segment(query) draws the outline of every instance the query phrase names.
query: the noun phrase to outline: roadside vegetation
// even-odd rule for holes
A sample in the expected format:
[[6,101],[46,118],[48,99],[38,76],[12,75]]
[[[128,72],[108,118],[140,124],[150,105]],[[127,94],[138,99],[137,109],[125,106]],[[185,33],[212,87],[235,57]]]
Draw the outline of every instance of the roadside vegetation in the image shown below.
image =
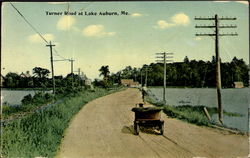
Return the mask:
[[87,103],[92,100],[105,95],[116,92],[124,88],[118,84],[113,84],[109,78],[109,71],[108,66],[100,68],[100,76],[104,76],[103,80],[94,83],[95,89],[91,83],[87,84],[84,82],[87,80],[86,76],[80,76],[73,74],[68,74],[65,78],[56,76],[56,94],[52,95],[48,90],[50,90],[53,82],[48,78],[49,70],[43,68],[37,67],[33,69],[34,76],[30,77],[29,73],[23,74],[20,76],[14,73],[8,73],[5,78],[4,84],[6,88],[22,89],[31,88],[37,88],[41,90],[34,95],[25,95],[20,104],[15,106],[4,103],[3,108],[3,116],[1,116],[1,126],[3,133],[2,138],[2,153],[3,157],[54,157],[60,145],[65,130],[68,126],[73,116],[78,113],[81,108]]
[[[148,96],[147,99],[148,102],[154,105],[159,107],[163,107],[163,110],[165,114],[170,117],[175,118],[191,123],[198,125],[209,126],[216,124],[218,124],[212,120],[210,121],[207,117],[204,111],[204,108],[206,108],[210,116],[217,114],[217,108],[215,107],[207,107],[202,105],[196,106],[187,105],[177,106],[166,105],[162,102],[158,102],[153,99],[152,96]],[[242,115],[243,114],[227,112],[224,109],[223,114],[229,116],[241,117]]]
[[[122,88],[118,87],[119,88],[108,89],[100,88],[96,88],[92,90],[86,90],[80,91],[76,93],[72,93],[64,98],[64,102],[55,105],[45,110],[36,111],[32,114],[13,120],[5,125],[3,129],[3,153],[2,153],[4,157],[40,157],[38,156],[47,157],[54,157],[62,139],[64,131],[68,126],[71,119],[85,104],[94,99],[117,91]],[[26,100],[30,101],[29,97],[26,97]]]

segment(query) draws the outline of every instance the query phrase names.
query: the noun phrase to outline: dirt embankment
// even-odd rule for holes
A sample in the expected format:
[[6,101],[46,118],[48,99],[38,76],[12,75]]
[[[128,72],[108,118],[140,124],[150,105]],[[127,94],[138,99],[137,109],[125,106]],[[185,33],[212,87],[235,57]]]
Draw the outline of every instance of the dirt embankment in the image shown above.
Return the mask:
[[139,136],[133,135],[133,126],[134,114],[131,110],[136,104],[142,101],[140,92],[136,89],[127,89],[127,90],[115,93],[95,100],[89,103],[75,116],[65,134],[65,137],[61,145],[60,151],[58,153],[57,158],[190,158],[197,157],[220,158],[228,158],[247,157],[249,148],[248,145],[248,136],[236,135],[210,128],[197,126],[183,122],[179,120],[169,118],[164,114],[162,114],[162,118],[165,122],[165,132],[163,136],[154,134],[150,132],[140,132]]

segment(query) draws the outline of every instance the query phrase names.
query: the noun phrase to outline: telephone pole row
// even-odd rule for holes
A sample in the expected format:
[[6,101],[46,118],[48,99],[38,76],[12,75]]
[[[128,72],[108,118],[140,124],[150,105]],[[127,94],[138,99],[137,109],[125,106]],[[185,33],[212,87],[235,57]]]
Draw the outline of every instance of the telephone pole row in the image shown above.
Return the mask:
[[164,81],[163,96],[163,101],[165,105],[166,103],[166,63],[169,62],[173,62],[173,60],[168,60],[166,59],[171,59],[173,58],[172,54],[173,56],[173,53],[169,53],[163,52],[165,53],[156,53],[157,56],[155,57],[157,58],[156,62],[159,63],[164,63]]
[[196,36],[214,36],[215,38],[215,45],[216,63],[216,79],[217,95],[218,113],[218,118],[221,124],[223,124],[223,111],[221,99],[221,80],[220,67],[220,63],[219,44],[219,36],[235,36],[239,35],[236,33],[232,33],[220,34],[219,31],[220,28],[235,28],[238,26],[234,25],[219,25],[220,20],[236,20],[236,18],[224,17],[219,18],[217,14],[214,15],[216,16],[208,18],[196,17],[195,16],[195,20],[212,20],[214,21],[214,25],[207,26],[203,25],[196,25],[195,28],[215,28],[214,33],[206,33],[204,34],[200,33],[196,33]]

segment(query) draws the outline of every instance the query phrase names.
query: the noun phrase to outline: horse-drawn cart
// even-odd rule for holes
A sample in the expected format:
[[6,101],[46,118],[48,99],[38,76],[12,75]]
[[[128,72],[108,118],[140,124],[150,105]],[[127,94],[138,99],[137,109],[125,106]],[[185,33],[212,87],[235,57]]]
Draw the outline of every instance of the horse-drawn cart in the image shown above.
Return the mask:
[[164,122],[165,121],[161,120],[161,112],[162,108],[158,107],[141,107],[143,106],[139,107],[132,108],[132,111],[135,112],[134,129],[134,134],[137,135],[139,134],[139,129],[140,127],[144,127],[148,128],[157,129],[160,133],[162,136],[164,132]]

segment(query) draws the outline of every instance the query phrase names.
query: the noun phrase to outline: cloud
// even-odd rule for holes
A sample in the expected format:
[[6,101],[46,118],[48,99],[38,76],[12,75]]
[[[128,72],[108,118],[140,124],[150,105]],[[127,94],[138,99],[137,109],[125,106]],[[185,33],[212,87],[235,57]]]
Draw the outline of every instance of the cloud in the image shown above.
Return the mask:
[[203,39],[200,37],[195,37],[194,40],[198,41]]
[[140,17],[143,15],[139,13],[134,13],[130,15],[135,18]]
[[63,31],[67,30],[70,30],[75,23],[76,21],[74,17],[72,16],[68,16],[64,15],[66,16],[62,16],[59,20],[57,24],[57,28],[60,30],[65,30]]
[[190,23],[190,19],[189,18],[186,14],[182,13],[178,13],[171,17],[171,23],[168,22],[164,20],[161,20],[157,21],[157,25],[154,26],[154,28],[164,29],[169,28],[175,26],[182,26],[180,25],[186,26]]
[[113,36],[117,33],[113,32],[106,32],[104,26],[102,25],[91,25],[87,26],[86,28],[84,28],[82,32],[84,36],[91,37],[100,37],[109,36]]
[[165,29],[170,27],[175,26],[175,24],[169,23],[168,23],[164,20],[159,20],[157,23],[157,24],[156,28]]
[[[29,41],[33,43],[40,43],[44,42],[42,38],[37,34],[32,34],[34,35],[30,35],[28,38]],[[42,35],[47,41],[51,41],[54,40],[54,35],[52,34],[44,34]]]
[[188,25],[190,22],[189,18],[186,14],[182,13],[180,13],[175,15],[170,19],[177,25]]

